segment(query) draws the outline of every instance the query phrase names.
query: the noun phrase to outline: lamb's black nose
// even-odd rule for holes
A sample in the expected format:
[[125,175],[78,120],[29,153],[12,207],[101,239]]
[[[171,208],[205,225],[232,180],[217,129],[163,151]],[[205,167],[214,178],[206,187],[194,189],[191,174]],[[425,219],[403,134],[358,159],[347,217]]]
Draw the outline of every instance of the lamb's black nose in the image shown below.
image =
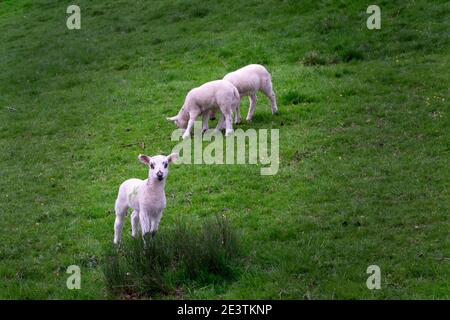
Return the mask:
[[160,171],[158,171],[157,174],[156,173],[158,179],[161,180],[162,180],[163,176],[163,173]]

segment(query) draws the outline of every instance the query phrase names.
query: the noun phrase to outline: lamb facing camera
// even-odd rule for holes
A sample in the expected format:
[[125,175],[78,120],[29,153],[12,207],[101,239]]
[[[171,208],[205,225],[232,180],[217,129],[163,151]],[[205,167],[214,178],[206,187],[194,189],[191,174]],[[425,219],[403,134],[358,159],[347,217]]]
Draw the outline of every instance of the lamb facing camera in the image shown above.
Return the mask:
[[146,155],[139,155],[138,160],[149,167],[148,178],[144,180],[138,179],[129,179],[121,184],[115,204],[115,210],[116,216],[114,228],[115,231],[114,240],[115,245],[120,242],[123,223],[123,220],[129,208],[133,210],[131,217],[132,236],[136,237],[140,226],[142,233],[142,237],[150,233],[153,236],[158,229],[163,210],[166,206],[166,198],[164,188],[166,179],[168,174],[169,164],[176,160],[178,156],[175,152],[168,156],[160,155],[151,157]]

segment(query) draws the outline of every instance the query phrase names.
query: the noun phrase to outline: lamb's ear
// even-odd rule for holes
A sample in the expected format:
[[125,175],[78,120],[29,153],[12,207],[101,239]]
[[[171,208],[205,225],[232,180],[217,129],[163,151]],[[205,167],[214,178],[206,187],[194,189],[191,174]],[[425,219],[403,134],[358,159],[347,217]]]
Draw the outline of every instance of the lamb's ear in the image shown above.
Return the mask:
[[171,117],[170,117],[165,118],[169,121],[176,121],[178,119],[178,115]]
[[148,157],[150,156],[140,154],[138,157],[138,160],[144,164],[149,165],[150,165],[151,157]]
[[167,157],[169,163],[171,163],[177,160],[178,159],[178,155],[177,153],[173,153],[168,156]]

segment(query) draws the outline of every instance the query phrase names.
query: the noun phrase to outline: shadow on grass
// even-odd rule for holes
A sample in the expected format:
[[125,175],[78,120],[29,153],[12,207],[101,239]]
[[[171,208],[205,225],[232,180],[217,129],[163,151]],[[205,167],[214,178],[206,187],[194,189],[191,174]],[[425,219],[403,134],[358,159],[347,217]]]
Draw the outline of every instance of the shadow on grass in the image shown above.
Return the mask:
[[146,297],[179,294],[179,287],[186,286],[220,284],[235,279],[238,274],[239,258],[242,254],[237,232],[233,229],[226,218],[218,215],[213,219],[207,219],[200,228],[190,227],[179,221],[173,229],[162,228],[155,237],[146,239],[146,246],[140,237],[123,243],[119,246],[112,246],[107,249],[102,265],[109,294],[114,297],[123,296]]

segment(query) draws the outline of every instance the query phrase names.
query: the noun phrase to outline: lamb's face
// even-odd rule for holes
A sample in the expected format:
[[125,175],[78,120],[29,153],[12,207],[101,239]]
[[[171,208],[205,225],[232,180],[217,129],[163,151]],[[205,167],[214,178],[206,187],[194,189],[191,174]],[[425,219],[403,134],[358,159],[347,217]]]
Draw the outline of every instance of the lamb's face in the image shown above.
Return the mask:
[[168,171],[169,163],[175,161],[178,155],[174,153],[168,156],[160,155],[154,156],[152,157],[144,155],[139,155],[138,159],[143,163],[149,166],[149,179],[154,180],[162,181],[168,176]]
[[186,129],[187,127],[189,118],[185,116],[181,111],[179,114],[173,117],[168,117],[167,120],[172,121],[173,121],[178,128],[182,129]]
[[188,121],[187,121],[183,119],[179,118],[178,120],[177,118],[174,122],[177,127],[181,129],[186,129],[187,127]]

